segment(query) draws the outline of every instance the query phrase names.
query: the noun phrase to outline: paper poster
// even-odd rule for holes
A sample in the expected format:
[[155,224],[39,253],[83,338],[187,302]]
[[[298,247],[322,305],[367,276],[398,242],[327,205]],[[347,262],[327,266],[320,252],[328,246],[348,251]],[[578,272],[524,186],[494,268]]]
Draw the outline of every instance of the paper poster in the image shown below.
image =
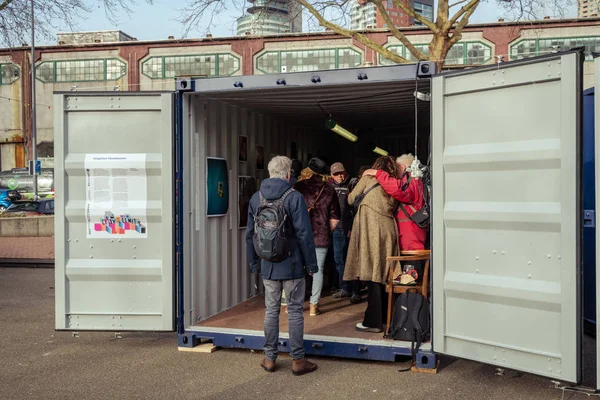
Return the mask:
[[86,206],[87,238],[119,238],[132,239],[147,238],[147,191],[146,154],[86,154],[84,165],[86,176]]
[[229,203],[229,188],[227,164],[226,159],[209,157],[207,159],[207,174],[206,178],[207,186],[207,216],[212,217],[222,216],[227,214]]

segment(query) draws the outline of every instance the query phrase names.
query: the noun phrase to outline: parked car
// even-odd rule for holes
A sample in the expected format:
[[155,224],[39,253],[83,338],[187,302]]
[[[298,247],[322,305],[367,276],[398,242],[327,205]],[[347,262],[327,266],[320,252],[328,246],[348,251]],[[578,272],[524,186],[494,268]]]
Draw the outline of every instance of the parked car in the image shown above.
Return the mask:
[[24,215],[54,215],[54,199],[44,199],[46,200],[30,201],[21,201],[15,202],[6,209],[5,213],[20,213]]
[[0,212],[3,212],[10,207],[13,203],[14,202],[22,199],[21,195],[18,191],[14,190],[0,190]]

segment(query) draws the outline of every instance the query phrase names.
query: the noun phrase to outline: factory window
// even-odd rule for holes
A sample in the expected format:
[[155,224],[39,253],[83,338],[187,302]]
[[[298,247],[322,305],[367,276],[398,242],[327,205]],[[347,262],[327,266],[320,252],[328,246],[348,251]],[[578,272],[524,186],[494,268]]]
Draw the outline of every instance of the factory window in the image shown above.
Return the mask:
[[511,46],[511,59],[520,59],[527,58],[580,47],[585,47],[585,57],[586,61],[590,61],[594,58],[593,53],[600,52],[600,35],[593,37],[573,37],[534,39],[527,39],[519,41]]
[[117,59],[88,59],[86,60],[52,61],[43,62],[36,67],[36,71],[37,79],[45,83],[73,82],[108,81],[116,80],[122,77],[126,74],[127,68],[125,63]]
[[281,51],[273,51],[264,53],[257,58],[256,66],[258,70],[264,73],[297,72],[351,68],[359,66],[362,61],[362,55],[357,51],[350,48],[339,48],[335,49],[324,49]]
[[11,84],[18,80],[20,76],[20,70],[18,66],[14,64],[0,64],[0,85],[6,85]]
[[[446,65],[463,65],[484,64],[490,61],[492,57],[492,48],[486,44],[479,42],[459,42],[453,46],[446,56]],[[390,45],[387,49],[412,62],[416,62],[419,60],[402,45]],[[429,55],[429,44],[417,44],[413,46],[426,55]],[[394,64],[391,60],[387,59],[380,55],[379,60],[379,65],[390,65]]]
[[142,63],[142,73],[152,79],[168,79],[180,76],[212,77],[217,76],[229,76],[235,74],[240,68],[240,59],[232,54],[204,54],[200,55],[170,56],[157,56],[151,57]]

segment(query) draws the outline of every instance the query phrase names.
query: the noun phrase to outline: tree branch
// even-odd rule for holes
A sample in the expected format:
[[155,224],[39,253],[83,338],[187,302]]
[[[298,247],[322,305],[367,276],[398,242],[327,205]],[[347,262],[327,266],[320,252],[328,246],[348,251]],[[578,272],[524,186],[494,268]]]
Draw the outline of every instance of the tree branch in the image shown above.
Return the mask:
[[448,8],[452,8],[460,4],[467,2],[469,0],[460,0],[455,3],[448,6]]
[[317,9],[306,0],[294,0],[307,9],[311,15],[315,17],[321,26],[331,30],[334,32],[344,36],[357,39],[357,40],[384,57],[396,63],[407,63],[408,60],[394,53],[373,41],[363,34],[359,32],[350,30],[333,23],[324,18],[317,10]]
[[447,29],[451,29],[454,24],[465,14],[470,12],[469,16],[472,15],[475,10],[479,4],[481,0],[470,0],[469,3],[464,6],[448,21],[447,25]]
[[9,5],[15,0],[4,0],[0,5],[0,11],[4,10]]
[[[436,32],[438,28],[432,21],[430,21],[415,11],[411,4],[405,3],[401,0],[393,0],[394,4],[409,16],[418,21],[427,27],[434,32]],[[443,0],[439,3],[446,2],[448,0]]]
[[426,60],[428,57],[414,46],[402,32],[400,32],[394,24],[389,15],[383,4],[383,0],[371,0],[372,3],[376,5],[382,16],[388,28],[395,38],[397,38],[410,52],[413,55],[419,60]]
[[461,20],[455,28],[454,33],[450,38],[448,42],[448,48],[450,48],[459,41],[462,37],[462,32],[463,28],[467,25],[470,17],[474,12],[476,8],[477,7],[472,7],[472,8],[468,10]]

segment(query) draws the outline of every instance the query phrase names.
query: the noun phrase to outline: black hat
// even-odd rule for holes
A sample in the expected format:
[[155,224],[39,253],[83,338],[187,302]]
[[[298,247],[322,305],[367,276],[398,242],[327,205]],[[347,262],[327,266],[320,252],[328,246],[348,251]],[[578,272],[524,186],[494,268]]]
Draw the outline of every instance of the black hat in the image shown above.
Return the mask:
[[322,160],[318,158],[313,158],[308,162],[308,167],[315,172],[319,174],[327,174],[328,172],[327,164]]

